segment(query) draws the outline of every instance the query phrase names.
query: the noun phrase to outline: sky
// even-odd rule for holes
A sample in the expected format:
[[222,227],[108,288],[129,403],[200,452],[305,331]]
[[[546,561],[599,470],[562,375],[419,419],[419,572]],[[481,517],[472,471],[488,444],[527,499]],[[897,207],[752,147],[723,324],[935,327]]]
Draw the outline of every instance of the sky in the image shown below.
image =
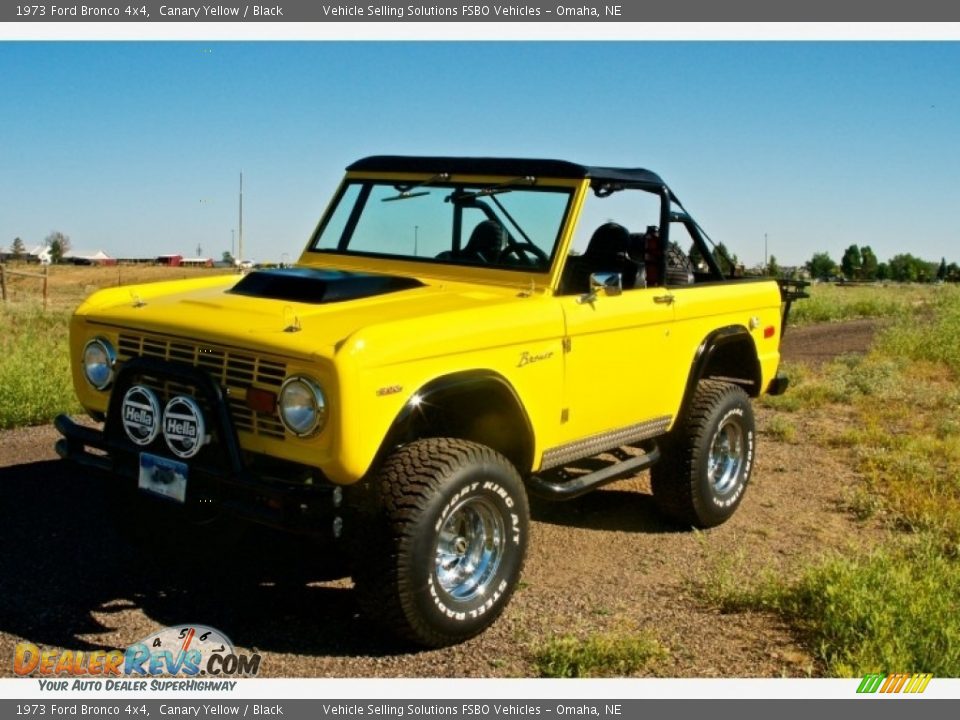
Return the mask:
[[960,42],[533,42],[248,42],[0,42],[0,247],[8,249],[16,236],[31,248],[55,230],[69,235],[74,248],[124,257],[177,253],[218,257],[237,242],[239,177],[243,173],[244,257],[258,261],[296,260],[350,161],[375,153],[546,157],[599,165],[649,168],[661,175],[715,241],[722,242],[749,266],[764,260],[764,242],[781,265],[801,264],[822,250],[838,261],[849,244],[870,245],[882,262],[898,252],[960,262],[960,232],[953,214],[960,205]]

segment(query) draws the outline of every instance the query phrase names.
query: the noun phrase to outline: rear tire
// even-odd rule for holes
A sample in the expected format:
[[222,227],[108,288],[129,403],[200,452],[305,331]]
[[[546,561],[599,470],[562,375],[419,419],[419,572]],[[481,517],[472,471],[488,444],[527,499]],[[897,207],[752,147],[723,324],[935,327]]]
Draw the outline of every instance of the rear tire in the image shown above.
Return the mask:
[[729,383],[703,379],[698,385],[690,406],[662,445],[663,459],[651,469],[651,484],[656,505],[664,515],[682,524],[699,528],[709,528],[723,523],[733,515],[743,498],[751,473],[755,449],[755,421],[749,398],[740,386]]
[[422,646],[439,647],[464,641],[488,628],[502,612],[516,587],[525,558],[529,521],[528,503],[522,481],[514,466],[502,455],[483,445],[458,439],[430,438],[408,444],[389,456],[375,477],[380,500],[379,514],[361,537],[355,539],[354,581],[360,602],[367,616],[399,636]]

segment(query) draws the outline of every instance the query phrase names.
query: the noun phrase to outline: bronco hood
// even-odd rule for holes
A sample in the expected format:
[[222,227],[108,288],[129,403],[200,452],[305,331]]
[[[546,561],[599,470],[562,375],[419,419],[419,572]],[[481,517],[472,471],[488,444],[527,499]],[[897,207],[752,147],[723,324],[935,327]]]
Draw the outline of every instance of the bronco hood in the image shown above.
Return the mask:
[[238,281],[234,275],[105,289],[93,295],[77,310],[87,321],[122,328],[135,328],[171,336],[202,338],[212,342],[308,357],[317,354],[331,354],[358,330],[380,324],[518,302],[517,289],[493,288],[462,282],[425,280],[395,275],[299,267],[290,269],[253,272]]

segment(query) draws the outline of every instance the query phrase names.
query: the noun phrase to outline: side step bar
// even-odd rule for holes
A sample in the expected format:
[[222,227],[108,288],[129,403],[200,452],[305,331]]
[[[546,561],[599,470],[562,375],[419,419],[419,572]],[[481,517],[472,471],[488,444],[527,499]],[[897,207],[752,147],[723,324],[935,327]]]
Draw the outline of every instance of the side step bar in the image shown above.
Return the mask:
[[651,442],[644,445],[645,454],[616,462],[605,468],[565,481],[555,481],[547,480],[536,475],[527,478],[526,484],[531,493],[541,498],[554,501],[574,499],[627,475],[647,469],[659,461],[661,454],[657,445]]

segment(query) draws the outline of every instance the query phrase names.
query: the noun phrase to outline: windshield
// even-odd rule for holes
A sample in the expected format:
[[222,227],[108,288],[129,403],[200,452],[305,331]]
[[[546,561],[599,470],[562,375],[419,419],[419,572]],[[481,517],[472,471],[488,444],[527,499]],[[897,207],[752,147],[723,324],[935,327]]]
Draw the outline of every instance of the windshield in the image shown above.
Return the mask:
[[499,184],[469,184],[442,182],[350,181],[342,188],[335,205],[314,239],[310,249],[319,252],[386,257],[459,265],[481,266],[539,272],[549,270],[572,195],[572,188],[541,188],[532,186],[533,178],[519,178]]

